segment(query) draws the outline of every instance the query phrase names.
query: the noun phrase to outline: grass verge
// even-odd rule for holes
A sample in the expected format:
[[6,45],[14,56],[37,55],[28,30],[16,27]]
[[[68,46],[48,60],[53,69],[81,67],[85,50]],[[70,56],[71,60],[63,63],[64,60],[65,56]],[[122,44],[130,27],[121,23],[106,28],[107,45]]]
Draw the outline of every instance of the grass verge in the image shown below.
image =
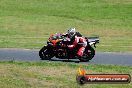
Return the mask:
[[76,83],[76,75],[80,66],[80,65],[84,68],[86,69],[87,73],[91,73],[96,74],[100,73],[101,74],[108,73],[119,74],[126,73],[132,75],[132,67],[130,66],[126,66],[110,65],[106,65],[88,64],[77,64],[54,62],[28,62],[10,61],[0,61],[0,88],[39,88],[51,87],[52,88],[81,88],[103,88],[130,88],[132,87],[132,83],[128,84],[90,84],[84,85],[82,86]]

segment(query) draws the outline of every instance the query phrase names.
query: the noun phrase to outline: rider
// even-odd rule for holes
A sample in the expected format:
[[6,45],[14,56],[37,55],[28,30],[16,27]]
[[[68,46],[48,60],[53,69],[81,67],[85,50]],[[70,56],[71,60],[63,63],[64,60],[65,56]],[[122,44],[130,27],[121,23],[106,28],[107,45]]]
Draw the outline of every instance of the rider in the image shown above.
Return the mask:
[[68,46],[69,49],[71,49],[75,48],[78,43],[80,45],[79,49],[77,53],[78,57],[82,57],[84,52],[87,45],[87,41],[86,41],[85,37],[83,37],[78,31],[77,33],[75,28],[72,28],[68,30],[68,36],[71,40],[72,43],[69,45]]

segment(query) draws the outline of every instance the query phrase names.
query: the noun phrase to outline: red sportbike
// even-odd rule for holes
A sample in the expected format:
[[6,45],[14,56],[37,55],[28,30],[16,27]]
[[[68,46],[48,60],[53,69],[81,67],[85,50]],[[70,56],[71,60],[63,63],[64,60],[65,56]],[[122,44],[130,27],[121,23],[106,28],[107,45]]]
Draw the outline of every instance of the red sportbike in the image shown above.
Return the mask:
[[59,58],[62,59],[79,59],[81,61],[85,61],[85,62],[90,60],[94,57],[95,53],[95,51],[93,47],[92,46],[93,44],[95,48],[97,46],[95,46],[98,42],[99,44],[99,37],[86,37],[87,41],[87,47],[85,49],[84,53],[82,57],[78,57],[77,55],[78,47],[79,49],[79,44],[75,47],[77,48],[72,49],[72,50],[67,47],[68,43],[69,45],[70,40],[69,40],[64,36],[60,34],[53,34],[55,35],[51,35],[48,40],[47,43],[47,45],[43,46],[41,50],[39,51],[39,55],[42,61],[43,60],[49,60],[53,57]]

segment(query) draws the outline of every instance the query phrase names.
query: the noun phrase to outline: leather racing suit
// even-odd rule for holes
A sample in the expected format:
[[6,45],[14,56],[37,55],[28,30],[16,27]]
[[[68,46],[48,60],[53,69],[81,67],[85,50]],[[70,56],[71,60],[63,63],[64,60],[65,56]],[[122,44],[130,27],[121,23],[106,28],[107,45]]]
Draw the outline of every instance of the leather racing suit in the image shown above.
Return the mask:
[[82,57],[84,52],[87,45],[87,41],[86,41],[85,37],[81,36],[83,37],[80,37],[76,35],[74,38],[73,43],[70,45],[68,45],[68,48],[71,49],[75,48],[77,45],[78,43],[79,45],[80,46],[78,51],[77,54],[79,57]]

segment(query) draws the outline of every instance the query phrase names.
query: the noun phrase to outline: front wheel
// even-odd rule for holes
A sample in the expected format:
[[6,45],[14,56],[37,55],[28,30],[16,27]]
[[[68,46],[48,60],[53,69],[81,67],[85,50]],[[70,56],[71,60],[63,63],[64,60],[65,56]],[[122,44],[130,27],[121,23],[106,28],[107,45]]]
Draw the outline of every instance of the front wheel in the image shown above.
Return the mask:
[[90,46],[91,47],[86,47],[86,48],[82,57],[79,58],[80,61],[86,62],[90,60],[94,57],[95,53],[95,50]]
[[39,52],[39,57],[40,55],[41,60],[49,60],[54,56],[50,55],[50,52],[49,51],[47,47],[48,46],[44,46]]

